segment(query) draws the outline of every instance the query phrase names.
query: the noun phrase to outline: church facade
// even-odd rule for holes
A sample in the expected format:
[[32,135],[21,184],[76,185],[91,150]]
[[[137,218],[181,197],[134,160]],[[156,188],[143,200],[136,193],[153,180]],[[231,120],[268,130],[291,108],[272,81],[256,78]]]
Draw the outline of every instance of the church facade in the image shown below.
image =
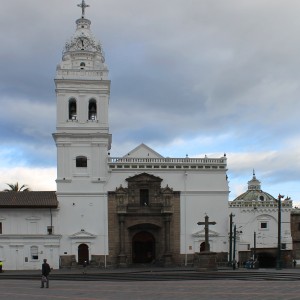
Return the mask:
[[[293,244],[291,228],[291,214],[293,210],[293,204],[290,198],[279,195],[277,199],[268,193],[262,190],[260,181],[256,177],[254,172],[253,177],[248,183],[248,189],[234,200],[229,202],[229,206],[231,218],[231,234],[232,244],[231,259],[241,263],[242,264],[251,259],[258,262],[257,266],[264,267],[278,267],[278,245],[280,242],[280,267],[291,267],[293,259],[297,258],[293,252]],[[280,239],[278,239],[278,232],[280,232]],[[280,222],[280,230],[278,226]]]
[[229,212],[228,203],[227,160],[225,155],[217,158],[192,158],[188,157],[178,158],[164,157],[143,143],[121,157],[111,157],[110,152],[112,137],[109,130],[109,122],[110,80],[102,46],[93,35],[91,29],[91,21],[85,17],[85,10],[88,6],[82,0],[82,16],[77,20],[75,33],[66,44],[63,52],[62,61],[58,64],[55,79],[57,107],[56,131],[53,136],[57,149],[57,192],[27,192],[25,201],[20,198],[24,193],[8,192],[15,201],[6,202],[4,192],[0,194],[0,206],[3,208],[0,213],[0,255],[6,269],[39,269],[43,258],[47,258],[53,268],[69,267],[87,262],[92,265],[106,267],[110,265],[122,267],[137,264],[156,263],[162,265],[187,265],[192,263],[194,254],[204,249],[205,237],[204,227],[196,224],[207,216],[217,224],[209,227],[209,238],[210,250],[216,252],[220,260],[227,260],[228,248],[228,220]]

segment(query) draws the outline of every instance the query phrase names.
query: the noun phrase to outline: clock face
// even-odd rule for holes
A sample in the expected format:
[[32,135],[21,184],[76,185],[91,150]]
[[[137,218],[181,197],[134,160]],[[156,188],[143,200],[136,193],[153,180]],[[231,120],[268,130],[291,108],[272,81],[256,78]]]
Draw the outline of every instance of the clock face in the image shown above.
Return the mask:
[[77,47],[82,50],[88,49],[87,48],[89,45],[89,40],[86,38],[81,37],[81,38],[78,39],[77,43]]

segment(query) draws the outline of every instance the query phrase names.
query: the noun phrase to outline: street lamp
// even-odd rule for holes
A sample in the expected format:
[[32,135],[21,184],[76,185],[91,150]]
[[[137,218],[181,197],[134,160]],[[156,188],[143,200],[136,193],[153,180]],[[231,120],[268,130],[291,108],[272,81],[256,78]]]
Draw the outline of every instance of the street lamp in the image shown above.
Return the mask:
[[229,243],[229,266],[232,266],[232,250],[233,234],[232,230],[233,220],[234,215],[232,212],[230,215],[230,228]]
[[235,251],[236,253],[236,225],[234,225],[234,235],[233,250],[233,259],[232,261],[233,267],[234,270],[236,266]]
[[[237,233],[240,234],[243,232],[241,231],[237,231],[236,225],[234,225],[233,243],[233,256],[232,265],[234,270],[236,266],[236,245]],[[240,228],[243,226],[238,227]]]
[[278,239],[277,250],[277,254],[276,269],[279,270],[281,269],[281,199],[285,197],[284,196],[279,194],[278,197]]
[[257,259],[256,258],[256,233],[254,230],[254,241],[253,256],[253,260]]

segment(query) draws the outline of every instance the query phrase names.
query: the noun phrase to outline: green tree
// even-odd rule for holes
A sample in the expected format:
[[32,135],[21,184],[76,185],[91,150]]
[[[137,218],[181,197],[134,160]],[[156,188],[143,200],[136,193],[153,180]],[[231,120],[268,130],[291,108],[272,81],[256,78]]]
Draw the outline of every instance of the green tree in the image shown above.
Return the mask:
[[26,192],[31,190],[26,186],[28,185],[24,185],[20,186],[19,185],[18,181],[16,184],[7,184],[9,187],[9,189],[8,189],[3,190],[7,192],[11,191],[20,192]]

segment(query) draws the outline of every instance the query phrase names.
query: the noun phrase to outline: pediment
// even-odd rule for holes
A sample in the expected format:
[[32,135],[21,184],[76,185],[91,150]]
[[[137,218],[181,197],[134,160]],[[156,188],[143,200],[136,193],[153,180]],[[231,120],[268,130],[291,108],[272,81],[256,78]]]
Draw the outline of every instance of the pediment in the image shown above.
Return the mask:
[[27,216],[26,220],[33,221],[40,220],[40,217],[32,216],[28,217]]
[[[194,237],[205,237],[205,229],[202,230],[197,232],[196,232],[193,234],[191,235]],[[209,230],[209,234],[208,232],[209,237],[215,237],[219,236],[219,233],[215,231],[211,230]]]
[[143,173],[127,178],[126,181],[129,182],[160,182],[164,179],[160,179],[162,178],[143,172],[145,173]]
[[164,157],[146,145],[142,143],[143,144],[141,144],[132,150],[126,155],[123,157],[142,158],[162,158]]
[[85,238],[83,239],[92,238],[96,238],[96,235],[95,235],[84,230],[82,230],[80,231],[75,233],[69,236],[72,239],[76,239]]

